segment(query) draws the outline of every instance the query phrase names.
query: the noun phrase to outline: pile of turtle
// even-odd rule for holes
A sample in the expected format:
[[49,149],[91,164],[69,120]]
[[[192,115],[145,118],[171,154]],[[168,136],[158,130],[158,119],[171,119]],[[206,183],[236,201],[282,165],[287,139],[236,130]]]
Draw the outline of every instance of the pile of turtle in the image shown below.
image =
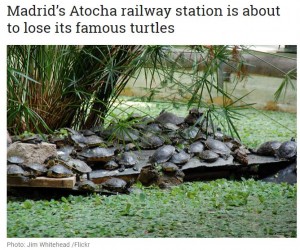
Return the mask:
[[[58,157],[48,159],[42,164],[23,164],[22,158],[15,156],[8,158],[8,165],[7,174],[11,176],[24,176],[33,178],[39,176],[47,176],[53,178],[59,178],[77,175],[78,188],[84,190],[97,190],[99,187],[89,180],[89,173],[93,170],[101,169],[122,172],[129,168],[141,174],[138,179],[145,185],[151,184],[156,181],[163,187],[166,179],[171,178],[171,183],[182,183],[184,175],[181,169],[193,156],[209,164],[221,159],[226,160],[230,157],[235,161],[243,165],[248,165],[248,154],[253,153],[292,160],[296,158],[297,147],[294,140],[282,143],[273,141],[264,143],[256,150],[249,149],[237,139],[225,134],[206,119],[204,112],[200,109],[195,108],[190,110],[186,117],[181,117],[169,112],[163,111],[155,118],[134,113],[124,120],[113,121],[106,127],[99,127],[78,131],[67,128],[51,135],[32,135],[23,137],[15,136],[11,138],[13,142],[19,141],[25,143],[38,143],[45,141],[56,145]],[[102,185],[106,188],[118,192],[127,190],[129,184],[119,178],[113,178]],[[139,155],[136,153],[144,150],[152,152],[144,165],[139,165]],[[125,128],[120,129],[124,121],[131,125]]]

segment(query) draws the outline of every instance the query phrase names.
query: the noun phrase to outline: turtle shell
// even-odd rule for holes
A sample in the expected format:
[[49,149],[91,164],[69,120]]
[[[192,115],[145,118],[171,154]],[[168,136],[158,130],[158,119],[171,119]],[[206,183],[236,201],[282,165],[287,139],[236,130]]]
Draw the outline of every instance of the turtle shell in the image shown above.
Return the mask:
[[53,135],[48,135],[48,138],[47,138],[50,143],[56,144],[56,146],[61,147],[65,146],[68,142],[67,136],[66,135],[56,134],[51,134]]
[[221,141],[222,140],[223,142],[225,135],[220,131],[216,131],[213,136],[214,136],[215,139]]
[[162,112],[159,114],[160,115],[156,117],[155,121],[161,123],[161,124],[170,123],[177,125],[179,125],[183,123],[184,122],[184,118],[183,117],[179,117],[176,115],[170,112]]
[[112,159],[115,153],[115,149],[111,148],[107,148],[95,147],[97,148],[88,149],[84,150],[80,153],[77,155],[82,156],[87,159],[88,162],[106,162]]
[[130,142],[131,143],[127,143],[124,147],[125,152],[126,151],[135,150],[137,147],[136,143]]
[[23,158],[19,156],[9,156],[7,159],[8,163],[15,164],[23,164],[24,162],[24,158]]
[[184,139],[188,140],[195,139],[199,131],[199,128],[191,126],[192,127],[189,127],[181,131],[180,134]]
[[282,143],[280,147],[278,149],[278,153],[277,153],[279,158],[281,159],[285,159],[290,160],[296,158],[297,152],[297,146],[296,142],[291,140],[292,141],[287,141]]
[[57,150],[57,155],[60,157],[69,157],[72,152],[73,154],[74,148],[75,147],[68,145],[64,146],[63,146],[58,149]]
[[169,131],[177,131],[180,127],[172,123],[164,123],[163,126],[164,130]]
[[157,149],[156,150],[150,158],[151,159],[149,159],[151,163],[160,163],[167,162],[172,156],[175,152],[175,147],[171,145],[165,145]]
[[224,142],[227,147],[232,151],[234,151],[242,146],[242,144],[238,139],[234,138],[229,138]]
[[165,162],[163,163],[162,164],[162,171],[168,173],[174,173],[178,171],[179,169],[177,165],[171,162]]
[[210,162],[214,162],[219,158],[219,154],[216,153],[211,150],[206,150],[202,151],[199,155],[200,159],[202,159],[204,161],[208,162],[212,163]]
[[151,133],[147,133],[141,138],[140,147],[144,149],[154,149],[159,147],[163,145],[164,144],[164,140],[162,138]]
[[161,126],[159,124],[155,123],[150,123],[152,124],[148,124],[145,129],[146,131],[158,133],[162,132]]
[[185,163],[189,161],[190,157],[190,155],[183,150],[182,150],[178,153],[173,154],[170,160],[170,162],[175,163],[173,164],[178,164],[180,165]]
[[212,151],[220,155],[222,158],[227,159],[230,155],[231,151],[226,145],[226,144],[220,141],[210,138],[208,138],[205,142],[206,147]]
[[69,160],[65,162],[70,169],[71,167],[71,170],[73,170],[78,173],[82,174],[91,172],[92,170],[84,161],[77,159],[72,159],[73,158],[69,159]]
[[63,178],[73,176],[73,172],[65,166],[61,164],[57,164],[48,169],[47,175],[48,177],[59,178]]
[[27,173],[21,166],[14,164],[11,164],[7,165],[7,175],[10,176],[16,177],[23,176],[27,175]]
[[132,152],[126,152],[122,153],[118,159],[119,166],[120,165],[124,165],[122,166],[129,167],[135,165],[138,161],[138,157]]
[[260,145],[258,149],[257,148],[257,153],[258,155],[269,156],[274,156],[281,145],[282,143],[278,141],[267,141]]
[[78,131],[84,135],[82,136],[88,137],[96,134],[95,133],[95,132],[91,130],[87,129],[82,130]]
[[79,182],[78,186],[78,190],[83,191],[87,191],[92,192],[98,189],[98,185],[93,182],[93,181],[88,180],[84,180],[84,181]]
[[110,160],[112,161],[107,162],[104,166],[103,168],[107,170],[113,170],[118,168],[119,166],[114,160]]
[[92,135],[85,137],[85,144],[89,147],[95,147],[100,146],[104,144],[104,140],[100,137],[96,135]]
[[44,175],[46,174],[48,170],[44,165],[37,163],[30,163],[25,165],[31,173],[35,176],[39,176]]
[[86,137],[81,134],[77,133],[75,134],[70,135],[70,140],[75,144],[86,144]]
[[22,137],[21,136],[21,141],[24,143],[30,143],[35,144],[39,143],[43,141],[43,139],[40,135],[36,134],[32,135],[30,135]]
[[189,146],[189,153],[193,154],[197,154],[203,151],[204,150],[204,146],[202,142],[198,141],[193,143]]
[[127,182],[122,179],[113,177],[107,180],[101,184],[102,188],[106,189],[107,190],[115,192],[124,193],[128,191],[127,188]]

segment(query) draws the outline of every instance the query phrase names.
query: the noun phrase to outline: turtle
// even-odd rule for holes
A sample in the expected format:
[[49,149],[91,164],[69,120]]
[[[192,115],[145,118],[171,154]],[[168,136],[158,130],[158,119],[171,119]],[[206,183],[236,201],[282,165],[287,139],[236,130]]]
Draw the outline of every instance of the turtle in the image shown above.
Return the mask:
[[99,146],[103,146],[105,145],[104,140],[100,137],[96,135],[89,135],[91,136],[86,136],[85,139],[85,144],[90,148]]
[[164,139],[162,137],[152,134],[154,133],[148,132],[142,137],[141,138],[140,147],[144,149],[155,149],[163,145],[164,143]]
[[177,165],[171,162],[165,162],[161,164],[162,170],[163,172],[168,174],[172,174],[176,173],[179,169]]
[[78,190],[83,191],[93,192],[99,189],[99,186],[92,181],[90,180],[83,180],[85,181],[80,181],[78,184]]
[[25,161],[23,157],[15,155],[11,155],[13,156],[9,156],[7,159],[8,163],[13,164],[23,164],[24,162]]
[[218,154],[211,150],[205,150],[200,153],[199,154],[199,158],[203,160],[204,161],[211,163],[216,161],[219,157],[219,154]]
[[213,135],[214,139],[221,141],[223,141],[223,140],[225,136],[223,133],[222,133],[220,128],[217,128],[217,130]]
[[180,127],[172,123],[165,123],[161,126],[163,126],[164,131],[175,131],[179,130]]
[[137,123],[132,124],[132,128],[137,129],[141,131],[142,130],[146,130],[147,124],[144,123],[140,121]]
[[53,135],[48,135],[47,140],[48,138],[48,142],[49,142],[56,145],[58,147],[63,147],[67,145],[68,143],[68,137],[67,135],[57,134],[51,134]]
[[230,156],[231,152],[231,150],[222,142],[221,141],[210,138],[208,138],[205,142],[206,147],[212,151],[216,153],[226,160]]
[[292,160],[296,158],[297,154],[297,145],[293,138],[292,139],[292,140],[284,142],[281,145],[278,149],[276,156],[280,159]]
[[145,116],[141,119],[140,123],[146,124],[147,125],[155,123],[155,119],[153,117],[149,116]]
[[103,168],[107,170],[113,170],[118,168],[119,166],[114,160],[110,160],[112,161],[107,162],[104,166]]
[[127,182],[122,179],[113,177],[107,180],[102,183],[101,182],[101,187],[104,189],[114,192],[121,193],[128,193],[128,186]]
[[266,156],[275,156],[275,155],[277,151],[281,145],[282,143],[278,141],[268,141],[261,144],[256,151],[256,154]]
[[204,113],[205,112],[201,109],[195,108],[191,108],[193,109],[189,110],[189,114],[185,117],[184,122],[190,125],[194,125],[198,123],[200,120],[200,119]]
[[14,164],[10,164],[8,165],[7,166],[7,175],[11,177],[15,177],[26,176],[28,175],[28,171],[27,173],[21,166]]
[[242,144],[238,139],[227,136],[225,136],[224,139],[224,144],[232,151],[234,151],[242,146]]
[[186,128],[181,131],[180,130],[180,134],[184,139],[188,140],[195,139],[197,137],[199,130],[199,128],[192,126],[187,128]]
[[131,143],[127,143],[124,147],[124,150],[127,151],[135,150],[137,148],[137,144],[132,142],[129,142]]
[[43,164],[37,163],[29,163],[24,166],[24,167],[29,170],[27,171],[29,172],[34,176],[39,176],[46,175],[46,174],[48,170]]
[[69,138],[70,142],[74,145],[75,148],[81,150],[85,148],[86,146],[86,137],[79,133],[74,133],[76,134],[69,134]]
[[174,153],[171,158],[170,161],[171,162],[175,164],[181,165],[187,162],[188,162],[191,157],[190,155],[183,150],[179,151],[178,153]]
[[93,135],[97,135],[96,134],[94,131],[87,129],[83,129],[85,130],[80,130],[79,133],[81,133],[83,136],[88,137]]
[[170,131],[165,137],[165,143],[168,144],[176,145],[180,144],[184,144],[186,143],[184,142],[189,143],[179,135],[179,131]]
[[71,135],[79,135],[81,134],[77,131],[71,128],[66,127],[61,129],[67,131],[68,134]]
[[57,165],[62,165],[72,171],[72,173],[74,172],[77,176],[77,180],[78,179],[80,178],[78,176],[84,174],[89,174],[92,170],[84,161],[77,159],[69,158],[65,160],[63,160],[56,158],[49,158],[51,159],[47,159],[45,163],[46,163],[48,167],[51,167]]
[[71,156],[66,154],[67,155],[58,155],[58,159],[62,161],[63,161],[64,165],[65,163],[65,162],[69,161],[71,158]]
[[83,161],[78,159],[76,159],[70,158],[68,161],[64,161],[66,167],[70,168],[71,170],[78,174],[86,174],[91,172],[93,170],[89,167],[90,166]]
[[84,157],[87,161],[88,162],[107,162],[111,160],[114,156],[115,154],[115,150],[114,148],[110,148],[96,147],[97,148],[88,149],[84,150],[77,155]]
[[249,165],[248,164],[248,153],[249,153],[248,149],[245,149],[247,148],[241,146],[241,147],[238,148],[234,150],[234,152],[232,154],[235,160],[245,166]]
[[68,157],[72,154],[74,153],[74,147],[69,145],[65,145],[67,146],[63,146],[57,149],[57,155],[60,157]]
[[47,175],[48,177],[57,178],[63,178],[70,177],[74,175],[72,171],[68,168],[65,166],[61,164],[57,164],[49,168],[48,173],[47,171]]
[[162,131],[162,129],[160,125],[156,123],[150,123],[152,124],[148,124],[145,128],[145,132],[146,131],[157,133],[161,133]]
[[184,118],[183,117],[179,117],[176,115],[170,112],[167,112],[163,110],[156,118],[155,121],[161,124],[170,123],[177,125],[179,125],[183,123],[184,122]]
[[163,145],[163,146],[158,148],[153,154],[149,159],[150,163],[154,164],[155,163],[160,163],[167,162],[172,156],[175,152],[175,147],[171,145]]
[[40,143],[44,140],[42,136],[37,134],[31,134],[29,135],[21,136],[21,142],[25,143],[29,143],[36,144]]
[[190,145],[188,151],[191,154],[198,154],[204,150],[204,146],[202,142],[201,141],[197,141],[191,144]]
[[[118,163],[120,166],[120,167],[119,171],[121,172],[125,170],[125,168],[129,168],[134,166],[137,162],[138,164],[138,158],[135,153],[128,151],[130,152],[125,152],[120,155],[117,159]],[[132,168],[135,170],[138,170],[134,168]]]

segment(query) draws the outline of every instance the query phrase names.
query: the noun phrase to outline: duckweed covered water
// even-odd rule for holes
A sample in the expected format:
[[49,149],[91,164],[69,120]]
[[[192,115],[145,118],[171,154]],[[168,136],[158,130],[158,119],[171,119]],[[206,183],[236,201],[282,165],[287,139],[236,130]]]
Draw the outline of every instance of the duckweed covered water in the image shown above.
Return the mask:
[[168,190],[160,190],[156,188],[144,188],[138,185],[136,191],[129,195],[101,196],[95,194],[90,196],[70,196],[48,201],[43,200],[35,201],[31,200],[15,201],[8,201],[7,212],[8,219],[7,232],[8,237],[91,237],[210,237],[296,237],[296,185],[266,183],[252,180],[247,180],[239,182],[222,179],[205,183],[204,182],[186,183]]

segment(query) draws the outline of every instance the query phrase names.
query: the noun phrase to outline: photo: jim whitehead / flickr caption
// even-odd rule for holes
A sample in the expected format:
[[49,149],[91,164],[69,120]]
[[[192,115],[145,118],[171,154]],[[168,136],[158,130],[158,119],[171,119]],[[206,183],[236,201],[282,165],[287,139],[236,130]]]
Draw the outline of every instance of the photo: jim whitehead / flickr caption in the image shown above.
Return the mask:
[[90,243],[85,241],[64,242],[52,241],[47,241],[35,242],[31,241],[27,242],[16,242],[8,241],[7,244],[7,248],[19,248],[17,247],[24,248],[45,248],[49,247],[56,248],[68,248],[66,247],[75,248],[86,248],[90,247]]

